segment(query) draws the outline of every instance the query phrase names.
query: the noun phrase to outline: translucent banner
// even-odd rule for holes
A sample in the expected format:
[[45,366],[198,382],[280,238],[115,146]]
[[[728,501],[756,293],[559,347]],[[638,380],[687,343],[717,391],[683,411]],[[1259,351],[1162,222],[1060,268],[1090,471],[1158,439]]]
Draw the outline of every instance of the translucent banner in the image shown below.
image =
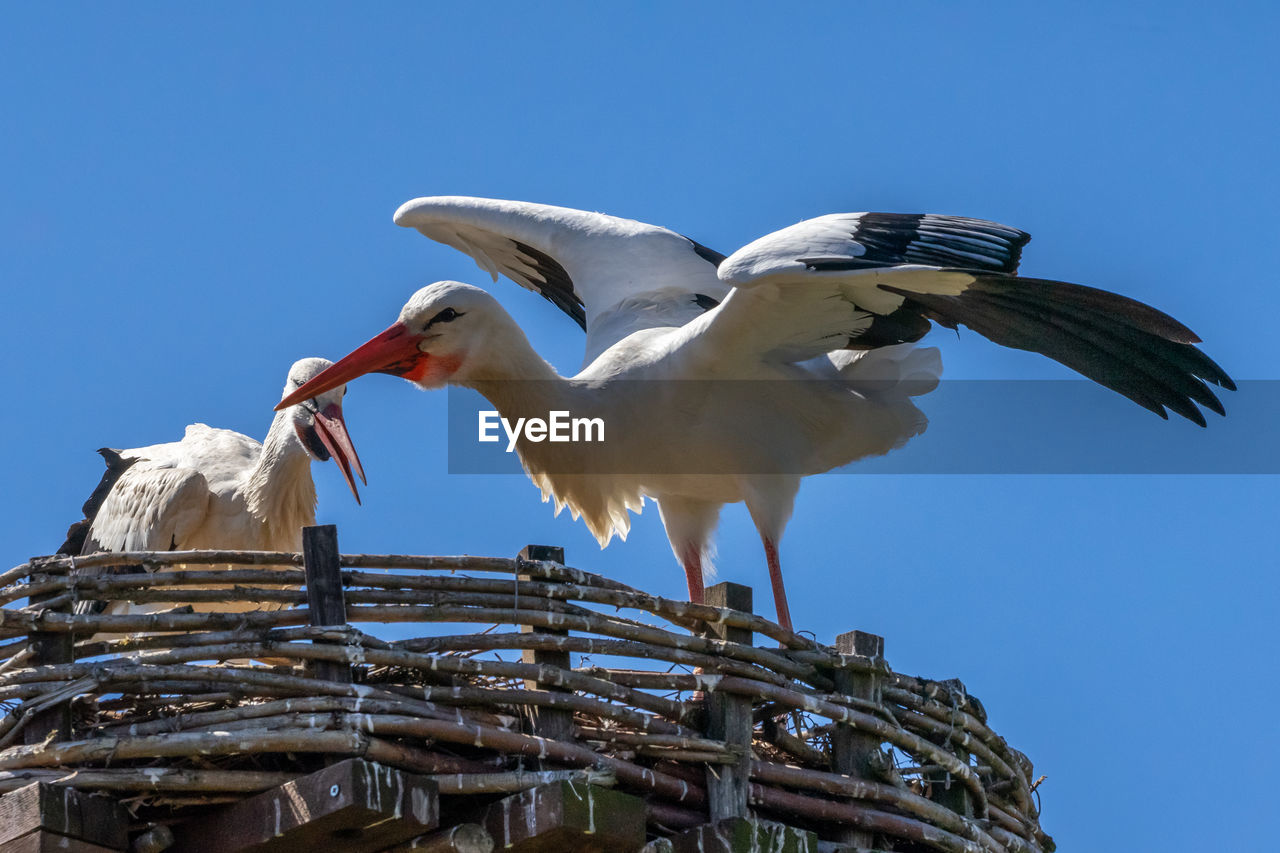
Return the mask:
[[1236,392],[1217,391],[1227,410],[1226,418],[1205,410],[1207,429],[1171,413],[1168,422],[1093,382],[1081,380],[952,380],[913,389],[900,382],[877,389],[863,381],[854,386],[819,380],[783,381],[620,382],[591,387],[547,382],[495,383],[484,386],[487,397],[469,389],[451,388],[448,395],[448,471],[458,474],[519,474],[521,450],[539,470],[555,474],[665,476],[845,473],[876,474],[1280,474],[1276,433],[1280,418],[1280,380],[1243,381]]

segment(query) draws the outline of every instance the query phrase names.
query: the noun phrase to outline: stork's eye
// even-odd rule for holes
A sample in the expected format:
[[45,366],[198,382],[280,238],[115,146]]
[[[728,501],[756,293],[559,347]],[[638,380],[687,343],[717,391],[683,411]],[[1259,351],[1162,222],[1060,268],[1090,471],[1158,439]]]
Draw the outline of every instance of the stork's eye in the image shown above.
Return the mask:
[[427,323],[427,328],[438,322],[445,323],[450,322],[462,315],[453,308],[449,307],[442,310]]

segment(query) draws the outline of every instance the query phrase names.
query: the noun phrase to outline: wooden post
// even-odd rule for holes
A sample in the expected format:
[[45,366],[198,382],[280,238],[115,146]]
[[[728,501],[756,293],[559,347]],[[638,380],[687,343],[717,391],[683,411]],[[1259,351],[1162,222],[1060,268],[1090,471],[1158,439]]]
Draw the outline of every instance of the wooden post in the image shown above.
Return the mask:
[[774,822],[733,818],[711,825],[699,826],[672,837],[669,842],[672,853],[810,853],[817,849],[817,838],[811,831]]
[[[310,626],[342,626],[346,624],[345,598],[340,566],[336,529],[334,525],[303,527],[303,553]],[[314,678],[350,684],[352,677],[350,665],[341,661],[310,661],[309,668]]]
[[[706,735],[741,750],[741,754],[734,764],[707,765],[707,788],[709,812],[712,823],[731,818],[751,818],[748,804],[750,763],[753,726],[751,697],[724,693],[711,690],[706,693],[707,722]],[[750,587],[730,582],[722,582],[706,589],[704,601],[707,605],[732,609],[748,613],[753,612],[753,595]],[[746,628],[729,627],[723,624],[707,624],[707,636],[748,645],[752,644],[753,632]]]
[[[925,779],[929,784],[929,798],[959,814],[968,817],[973,817],[974,813],[971,794],[966,786],[945,771],[940,770],[926,774]],[[958,760],[968,765],[970,757],[968,752],[951,743],[944,736],[932,739],[940,746],[953,752]],[[957,679],[951,679],[941,683],[949,693],[966,695],[967,691],[963,683]],[[953,706],[959,704],[953,694],[947,698]]]
[[[539,736],[558,741],[572,741],[573,732],[571,711],[533,706],[526,706],[530,732]],[[557,667],[567,671],[571,669],[571,654],[565,651],[525,649],[522,653],[522,662]],[[558,546],[528,545],[520,551],[516,561],[552,561],[563,565],[565,558],[564,549]],[[520,632],[567,636],[569,631],[521,625]],[[535,681],[526,680],[525,689],[566,692],[560,688],[539,684]],[[530,575],[518,574],[518,581],[531,580]]]
[[566,781],[541,785],[507,797],[489,805],[478,821],[491,835],[496,849],[516,853],[547,853],[551,851],[572,851],[576,853],[635,853],[645,844],[646,805],[639,797],[597,786]]
[[[22,733],[24,744],[38,744],[50,739],[65,740],[71,737],[71,698],[36,713],[27,723]],[[69,664],[74,662],[74,634],[70,632],[43,632],[35,631],[28,634],[28,646],[32,652],[30,666]],[[29,604],[34,609],[59,593],[30,595]],[[71,613],[71,606],[69,602],[44,612]],[[52,570],[47,567],[43,570],[51,574],[55,571],[62,572],[66,570]]]
[[[879,759],[881,744],[877,736],[859,732],[851,726],[838,724],[832,732],[832,763],[834,772],[862,779],[875,779],[874,764]],[[838,668],[831,673],[837,693],[878,703],[881,698],[879,676],[863,671],[847,668]],[[884,637],[857,630],[837,635],[836,647],[837,653],[872,659],[884,658]],[[836,840],[857,847],[870,848],[873,844],[873,834],[864,830],[844,828],[838,831]]]

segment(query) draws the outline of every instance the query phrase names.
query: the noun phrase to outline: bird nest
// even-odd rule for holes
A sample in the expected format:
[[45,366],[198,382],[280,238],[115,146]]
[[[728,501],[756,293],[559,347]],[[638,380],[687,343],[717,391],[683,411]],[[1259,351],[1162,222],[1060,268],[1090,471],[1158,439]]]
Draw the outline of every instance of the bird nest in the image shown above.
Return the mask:
[[[982,705],[957,682],[928,680],[892,672],[869,635],[844,636],[846,655],[748,612],[661,598],[552,560],[343,554],[335,563],[348,624],[315,626],[301,554],[203,551],[38,558],[0,575],[0,699],[8,713],[0,723],[0,793],[38,781],[110,793],[143,822],[180,820],[314,771],[336,756],[355,756],[432,777],[444,802],[518,791],[548,780],[579,779],[643,796],[653,838],[708,822],[716,785],[738,773],[752,814],[836,838],[862,832],[863,846],[889,850],[1009,853],[1054,849],[1041,827],[1032,763],[990,728]],[[122,615],[73,613],[80,600],[146,602],[162,612]],[[749,709],[735,737],[724,708]],[[249,612],[192,612],[192,606],[245,609]]]

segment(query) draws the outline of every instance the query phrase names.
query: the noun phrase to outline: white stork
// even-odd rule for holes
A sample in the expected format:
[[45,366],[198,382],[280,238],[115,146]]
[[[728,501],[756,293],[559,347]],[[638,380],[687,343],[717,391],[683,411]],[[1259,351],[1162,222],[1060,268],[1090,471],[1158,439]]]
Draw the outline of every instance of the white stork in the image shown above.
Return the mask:
[[1177,320],[1127,297],[1079,285],[1015,276],[1027,233],[987,221],[947,216],[862,213],[825,215],[769,234],[727,257],[668,229],[605,215],[537,204],[461,197],[429,197],[407,202],[394,221],[468,253],[496,279],[499,272],[548,298],[587,332],[585,366],[574,378],[563,377],[537,355],[511,317],[483,290],[455,282],[438,282],[414,293],[393,325],[282,401],[282,407],[374,371],[398,375],[426,389],[450,383],[477,389],[509,421],[559,410],[605,419],[605,444],[560,445],[523,439],[516,446],[526,471],[547,498],[581,516],[603,546],[629,529],[628,510],[639,511],[645,497],[656,498],[674,553],[685,569],[691,601],[701,602],[703,565],[722,504],[744,501],[764,543],[780,625],[791,626],[776,550],[802,477],[893,449],[924,429],[925,419],[909,398],[932,387],[940,370],[935,351],[910,348],[932,327],[966,325],[998,344],[1043,353],[1167,418],[1166,408],[1204,425],[1197,403],[1221,414],[1224,410],[1205,382],[1232,389],[1232,379],[1193,345],[1200,340]]
[[[310,469],[310,460],[335,460],[358,503],[360,498],[352,474],[366,478],[346,428],[341,403],[346,387],[335,386],[318,395],[307,395],[276,414],[263,444],[240,433],[197,423],[187,426],[183,440],[122,451],[101,449],[108,470],[84,507],[85,519],[72,525],[58,553],[77,554],[110,551],[210,549],[300,551],[302,527],[315,523],[316,493]],[[293,363],[282,395],[289,395],[334,364],[325,358],[306,358]],[[152,607],[131,607],[124,602],[81,601],[76,612],[151,612]],[[218,604],[196,604],[193,609],[205,612],[232,609]]]

